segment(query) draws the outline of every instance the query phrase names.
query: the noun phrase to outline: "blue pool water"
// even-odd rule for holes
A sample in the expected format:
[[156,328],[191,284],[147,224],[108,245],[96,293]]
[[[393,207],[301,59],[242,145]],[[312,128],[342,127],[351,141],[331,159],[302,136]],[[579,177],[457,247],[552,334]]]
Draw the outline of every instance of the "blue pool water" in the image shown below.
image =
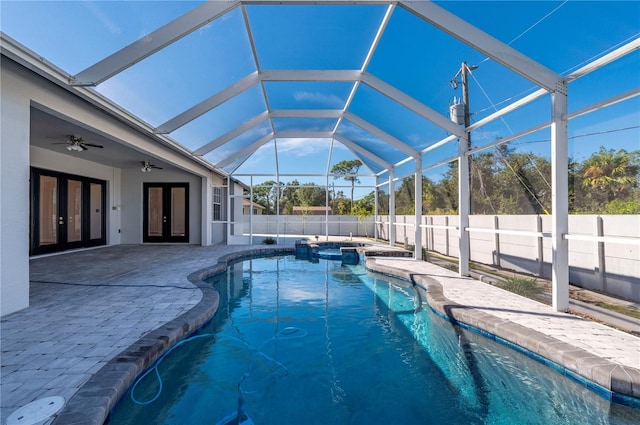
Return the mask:
[[506,347],[472,332],[459,328],[433,314],[409,283],[367,274],[361,266],[345,266],[339,261],[321,260],[312,262],[286,257],[252,259],[232,265],[226,274],[217,275],[210,280],[221,294],[220,308],[213,320],[163,358],[161,362],[124,395],[110,415],[109,425],[140,424],[221,424],[228,423],[281,424],[557,424],[640,424],[640,411],[611,403],[544,366]]

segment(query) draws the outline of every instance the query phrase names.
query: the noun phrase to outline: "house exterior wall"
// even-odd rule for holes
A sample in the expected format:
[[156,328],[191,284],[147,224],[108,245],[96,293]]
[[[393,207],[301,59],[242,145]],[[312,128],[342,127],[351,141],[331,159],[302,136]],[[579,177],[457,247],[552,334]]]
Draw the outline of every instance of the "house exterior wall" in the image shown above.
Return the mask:
[[122,202],[121,206],[122,226],[122,244],[138,244],[143,242],[143,183],[147,182],[160,183],[180,183],[185,182],[189,183],[189,244],[201,244],[202,240],[201,228],[202,224],[201,217],[203,210],[201,192],[202,179],[190,173],[176,170],[154,170],[149,173],[142,173],[139,168],[122,169]]
[[107,245],[115,245],[121,243],[121,234],[118,232],[121,227],[121,216],[120,211],[111,207],[121,205],[120,183],[121,175],[121,169],[100,164],[80,158],[71,158],[70,156],[33,146],[30,146],[30,165],[37,168],[94,178],[107,181],[107,203],[105,206],[106,210]]
[[183,155],[161,144],[75,95],[2,55],[0,87],[0,237],[0,317],[29,306],[29,182],[31,166],[50,170],[96,178],[107,181],[107,244],[138,243],[142,241],[142,178],[138,167],[122,169],[73,157],[30,145],[31,111],[35,108],[107,136],[150,157],[160,158],[176,167],[173,171],[168,170],[164,173],[147,173],[144,181],[187,181],[190,185],[190,244],[206,244],[224,240],[225,230],[210,224],[210,204],[207,200],[209,184],[222,178]]
[[10,69],[5,70],[5,61],[2,60],[2,77],[0,81],[0,253],[0,317],[27,307],[29,296],[29,148],[29,99],[24,93],[24,82]]

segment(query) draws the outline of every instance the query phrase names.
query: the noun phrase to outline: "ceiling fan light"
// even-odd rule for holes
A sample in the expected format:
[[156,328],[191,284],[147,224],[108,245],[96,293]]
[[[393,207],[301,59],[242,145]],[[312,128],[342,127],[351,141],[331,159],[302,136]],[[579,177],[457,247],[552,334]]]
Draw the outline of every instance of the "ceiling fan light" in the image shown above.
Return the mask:
[[67,146],[66,149],[70,151],[82,152],[83,150],[82,146],[78,143],[72,143]]

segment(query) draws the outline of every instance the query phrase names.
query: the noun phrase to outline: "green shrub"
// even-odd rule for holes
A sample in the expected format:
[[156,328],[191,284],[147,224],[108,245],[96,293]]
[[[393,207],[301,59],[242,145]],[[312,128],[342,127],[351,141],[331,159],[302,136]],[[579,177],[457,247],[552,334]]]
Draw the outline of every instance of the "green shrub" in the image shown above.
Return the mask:
[[456,272],[458,272],[458,265],[453,263],[448,263],[443,266],[443,267],[449,270]]
[[497,283],[497,286],[501,288],[528,298],[536,299],[542,295],[544,289],[537,284],[535,278],[529,278],[515,275],[512,277],[506,278],[505,280]]
[[276,244],[276,239],[271,237],[266,237],[268,238],[263,239],[263,244],[270,245]]

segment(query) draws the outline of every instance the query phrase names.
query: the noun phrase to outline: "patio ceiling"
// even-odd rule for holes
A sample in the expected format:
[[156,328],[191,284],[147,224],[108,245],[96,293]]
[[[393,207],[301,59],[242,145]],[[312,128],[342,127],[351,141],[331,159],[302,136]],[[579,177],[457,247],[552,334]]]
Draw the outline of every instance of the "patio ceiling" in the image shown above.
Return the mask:
[[[563,76],[550,68],[564,67],[565,63],[542,64],[508,45],[507,22],[491,25],[487,17],[494,8],[513,8],[514,4],[486,4],[486,16],[470,19],[470,11],[461,2],[399,1],[290,1],[284,0],[226,1],[183,3],[169,8],[148,21],[149,31],[129,40],[125,48],[109,42],[98,42],[100,31],[90,37],[91,53],[69,64],[70,85],[91,87],[148,124],[157,135],[164,135],[194,156],[206,160],[214,168],[230,174],[251,170],[246,161],[258,152],[270,151],[273,164],[259,163],[263,173],[277,175],[304,171],[328,174],[332,165],[343,159],[359,158],[372,174],[382,175],[401,164],[413,164],[415,160],[434,163],[457,155],[457,139],[465,130],[448,118],[448,104],[455,91],[443,91],[464,60],[483,62],[492,74],[492,84],[499,97],[516,100],[540,88],[549,93],[563,87]],[[313,144],[319,146],[303,167],[289,171],[281,159],[287,153]],[[431,81],[434,73],[419,72],[425,66],[438,69],[439,81]],[[518,2],[523,13],[540,5]],[[475,114],[479,120],[495,111]],[[510,80],[508,87],[500,87],[500,80]],[[473,24],[457,16],[456,12],[466,16]]]

